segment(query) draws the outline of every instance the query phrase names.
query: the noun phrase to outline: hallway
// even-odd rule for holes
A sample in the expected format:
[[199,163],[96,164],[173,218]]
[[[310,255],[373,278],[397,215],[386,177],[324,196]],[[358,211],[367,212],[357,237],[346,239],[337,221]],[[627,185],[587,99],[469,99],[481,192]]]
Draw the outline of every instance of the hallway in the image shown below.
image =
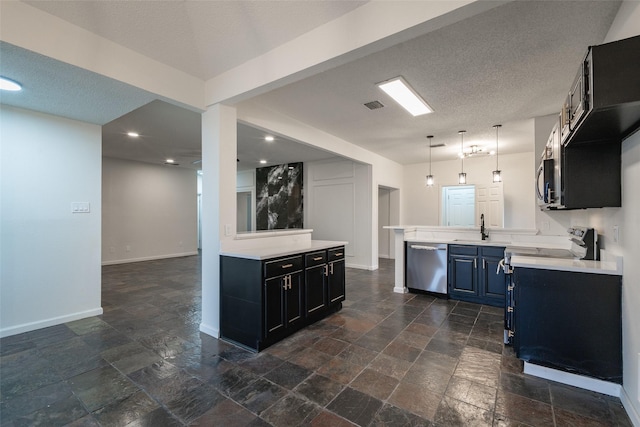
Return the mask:
[[180,426],[184,425],[257,426],[346,426],[350,425],[401,426],[569,426],[632,426],[618,399],[523,375],[521,362],[502,343],[503,325],[501,309],[420,295],[393,293],[393,260],[380,259],[379,271],[347,269],[347,297],[342,310],[256,355],[199,332],[201,291],[200,256],[102,267],[102,302],[104,315],[0,339],[0,422],[2,426],[66,425],[81,426]]

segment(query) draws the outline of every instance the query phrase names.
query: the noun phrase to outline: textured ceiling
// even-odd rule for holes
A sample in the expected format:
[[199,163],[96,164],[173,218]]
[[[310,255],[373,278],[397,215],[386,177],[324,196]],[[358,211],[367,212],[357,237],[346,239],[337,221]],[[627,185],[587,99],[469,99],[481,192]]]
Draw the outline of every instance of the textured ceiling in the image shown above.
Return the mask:
[[97,74],[0,41],[0,75],[11,76],[23,84],[23,90],[19,92],[9,92],[3,91],[0,95],[0,101],[5,104],[100,125],[115,119],[128,112],[157,98],[154,94]]
[[340,16],[366,3],[366,1],[317,1],[313,0],[293,1],[132,1],[26,1],[24,2],[137,52],[204,80],[212,78]]
[[[461,144],[457,130],[466,129],[465,146],[478,142],[490,148],[495,144],[494,124],[501,123],[500,153],[531,151],[533,147],[532,117],[557,113],[588,45],[602,43],[621,2],[612,0],[592,1],[520,1],[497,3],[493,9],[249,100],[406,165],[428,160],[426,134],[435,134],[434,143],[447,146],[433,150],[433,161],[455,158]],[[362,2],[308,1],[216,2],[118,2],[45,1],[28,3],[195,76],[210,77],[359,6]],[[157,163],[170,156],[179,159],[183,165],[190,165],[199,157],[200,115],[163,102],[150,102],[159,97],[106,77],[0,42],[0,73],[17,77],[26,87],[20,94],[2,94],[2,103],[98,124],[105,124],[105,155]],[[412,118],[376,87],[375,83],[401,74],[436,109],[434,114]],[[248,163],[267,155],[242,146],[254,137],[249,127],[239,126],[239,157],[253,155]],[[135,146],[122,137],[124,129],[135,126],[143,136]],[[372,112],[361,104],[379,99],[386,107]],[[325,157],[323,150],[310,150],[309,159]],[[298,154],[304,161],[307,146],[301,145]]]
[[[619,3],[610,1],[517,1],[508,3],[478,15],[271,92],[258,97],[257,102],[271,109],[316,127],[403,164],[423,162],[427,159],[425,135],[434,134],[434,144],[446,143],[448,147],[433,150],[434,159],[455,158],[460,149],[458,130],[466,130],[465,146],[473,143],[495,145],[494,124],[501,124],[500,152],[521,152],[533,149],[531,126],[526,126],[526,119],[558,112],[588,45],[602,43],[619,7]],[[413,118],[374,85],[401,74],[434,109],[434,113]],[[386,107],[370,111],[362,104],[379,99]]]

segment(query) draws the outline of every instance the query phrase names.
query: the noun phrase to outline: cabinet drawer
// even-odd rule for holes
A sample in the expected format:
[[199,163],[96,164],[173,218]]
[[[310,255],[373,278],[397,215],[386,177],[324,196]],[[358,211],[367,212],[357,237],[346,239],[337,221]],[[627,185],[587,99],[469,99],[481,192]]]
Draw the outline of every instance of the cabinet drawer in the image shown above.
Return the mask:
[[296,271],[301,270],[303,265],[303,260],[302,256],[294,256],[296,257],[291,257],[274,261],[265,262],[265,277],[267,278],[274,277],[290,273]]
[[328,260],[329,262],[342,259],[344,258],[344,247],[330,249],[328,249]]
[[485,246],[487,247],[482,247],[482,254],[483,256],[487,256],[503,258],[504,256],[505,247],[501,247]]
[[448,249],[450,254],[465,255],[469,255],[474,256],[478,255],[478,247],[476,246],[464,245],[449,245]]
[[306,268],[307,268],[323,264],[325,264],[327,260],[327,252],[323,250],[324,251],[320,251],[306,254],[305,257],[305,264]]

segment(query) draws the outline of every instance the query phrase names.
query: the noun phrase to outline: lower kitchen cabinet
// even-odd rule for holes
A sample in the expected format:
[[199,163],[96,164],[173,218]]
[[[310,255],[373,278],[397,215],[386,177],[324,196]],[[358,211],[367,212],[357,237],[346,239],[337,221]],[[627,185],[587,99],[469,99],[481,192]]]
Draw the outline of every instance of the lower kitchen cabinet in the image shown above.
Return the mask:
[[327,258],[326,251],[319,251],[311,253],[305,255],[305,314],[310,317],[314,316],[318,313],[322,314],[324,310],[328,307],[328,299],[329,295],[328,291],[327,262]]
[[513,346],[517,356],[528,362],[572,373],[621,384],[622,380],[622,337],[621,298],[622,276],[516,267],[513,272],[514,302]]
[[300,271],[295,273],[273,278],[267,279],[264,284],[265,337],[268,338],[273,335],[281,333],[285,329],[295,327],[303,320],[304,314],[304,303],[302,299],[302,274]]
[[328,250],[327,276],[328,280],[329,304],[335,304],[340,303],[345,300],[345,268],[344,249],[342,248]]
[[259,260],[229,256],[221,256],[220,279],[220,331],[223,338],[253,350],[260,351],[298,330],[340,309],[345,296],[345,273],[344,248],[340,247],[275,259]]
[[448,282],[449,298],[500,307],[504,306],[506,283],[504,272],[498,268],[498,264],[504,255],[504,247],[460,245],[449,245]]

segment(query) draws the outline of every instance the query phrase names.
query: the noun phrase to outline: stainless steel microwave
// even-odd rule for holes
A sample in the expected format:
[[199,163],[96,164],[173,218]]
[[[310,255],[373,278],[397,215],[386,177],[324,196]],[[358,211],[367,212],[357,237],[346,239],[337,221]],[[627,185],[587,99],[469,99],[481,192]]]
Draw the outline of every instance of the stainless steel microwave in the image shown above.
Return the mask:
[[556,209],[561,207],[562,166],[562,152],[560,138],[561,126],[560,128],[560,117],[553,128],[543,151],[540,157],[540,162],[537,170],[536,189],[537,202],[539,207],[543,209]]

